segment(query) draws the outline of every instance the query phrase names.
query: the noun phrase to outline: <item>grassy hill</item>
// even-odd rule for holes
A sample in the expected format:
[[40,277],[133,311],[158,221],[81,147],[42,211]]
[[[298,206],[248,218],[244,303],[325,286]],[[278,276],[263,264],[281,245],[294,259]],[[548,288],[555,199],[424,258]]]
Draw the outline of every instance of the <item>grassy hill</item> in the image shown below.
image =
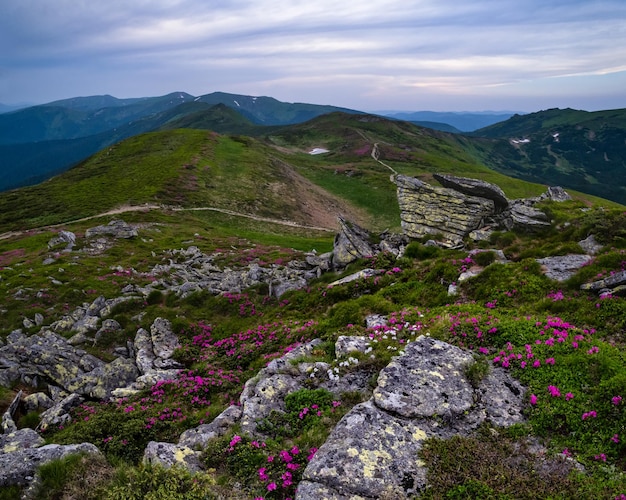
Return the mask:
[[[284,328],[294,322],[304,326],[302,340],[319,338],[323,342],[307,361],[328,363],[343,375],[351,373],[334,355],[334,342],[339,335],[370,335],[363,320],[371,313],[383,314],[437,338],[474,351],[478,363],[474,376],[511,353],[511,373],[528,387],[527,423],[507,430],[484,427],[475,435],[428,442],[420,459],[428,463],[430,489],[418,498],[614,498],[626,491],[624,430],[626,418],[620,398],[626,397],[624,350],[626,303],[621,296],[603,298],[580,289],[580,284],[623,271],[626,244],[624,207],[580,194],[564,204],[547,202],[541,206],[551,217],[555,229],[539,234],[496,232],[488,242],[468,243],[465,251],[434,248],[414,240],[399,261],[388,255],[356,262],[342,274],[331,272],[278,299],[262,286],[224,297],[201,292],[182,298],[161,290],[116,308],[111,315],[123,329],[102,343],[86,346],[88,352],[111,361],[116,349],[159,316],[170,319],[185,348],[176,356],[194,376],[217,382],[201,394],[211,405],[199,405],[173,384],[164,389],[161,401],[153,401],[150,389],[121,405],[90,402],[76,410],[74,422],[46,433],[48,443],[92,442],[102,449],[104,457],[60,460],[42,470],[42,485],[34,498],[142,498],[152,494],[164,499],[197,498],[279,498],[292,495],[305,463],[293,472],[294,483],[269,492],[258,471],[283,450],[303,449],[303,457],[322,444],[338,420],[365,396],[344,392],[332,412],[325,393],[298,392],[305,404],[319,404],[323,417],[302,422],[295,410],[290,426],[276,419],[272,436],[246,455],[233,454],[228,448],[236,430],[210,443],[202,460],[211,471],[193,477],[176,469],[167,471],[140,464],[142,447],[150,440],[174,441],[182,431],[210,420],[237,398],[245,381],[294,342]],[[479,163],[482,152],[470,139],[371,116],[337,113],[256,137],[220,135],[206,130],[166,130],[135,136],[103,150],[74,168],[42,184],[0,194],[0,231],[32,230],[0,240],[0,335],[4,338],[17,327],[33,335],[38,328],[24,329],[22,320],[41,313],[47,324],[100,295],[117,298],[128,285],[144,285],[157,277],[152,270],[174,258],[172,250],[196,246],[222,266],[281,265],[315,248],[320,253],[332,249],[334,233],[280,223],[290,221],[328,228],[339,212],[371,229],[398,228],[398,209],[389,169],[370,156],[377,143],[381,160],[398,172],[430,180],[435,171],[480,178],[499,184],[510,198],[538,194],[546,188],[490,171]],[[606,247],[571,279],[560,284],[545,277],[535,259],[581,251],[577,242],[593,233]],[[138,227],[139,238],[117,241],[109,250],[95,255],[82,251],[85,230],[119,216]],[[358,362],[371,368],[373,376],[412,338],[408,327],[393,338],[381,338]],[[48,242],[62,228],[78,235],[79,247],[70,253],[48,248]],[[381,276],[347,285],[328,287],[329,282],[365,267],[381,269]],[[194,344],[194,336],[207,333],[235,348],[240,357]],[[121,206],[146,204],[163,207],[68,223]],[[448,288],[468,265],[485,270],[478,276],[460,283],[458,296],[449,297]],[[271,342],[246,343],[251,331],[276,334]],[[533,459],[527,437],[543,441],[547,452]],[[586,469],[567,469],[559,458],[565,450]],[[21,385],[0,390],[4,409],[17,389],[36,390]],[[19,416],[20,427],[37,426],[37,413]],[[521,366],[529,345],[540,367]],[[0,498],[19,498],[19,488],[4,488]],[[186,418],[158,420],[174,407]],[[494,264],[495,250],[503,250],[510,263]],[[172,208],[220,208],[230,212],[178,210]],[[469,249],[487,250],[482,257],[469,257]],[[328,153],[309,155],[313,148],[326,148]],[[596,416],[584,420],[580,415],[593,410]],[[204,124],[201,109],[193,122]]]
[[485,164],[501,172],[518,178],[576,189],[622,203],[626,202],[626,109],[592,112],[569,109],[552,109],[521,116],[517,115],[506,121],[476,131],[473,135],[494,139],[483,143],[484,150],[481,156]]
[[[400,173],[420,177],[428,182],[435,172],[455,172],[500,184],[510,198],[541,194],[545,187],[516,181],[488,169],[479,163],[465,138],[371,115],[332,113],[302,124],[286,127],[256,128],[224,105],[178,115],[176,107],[161,118],[166,129],[188,122],[197,127],[216,127],[248,129],[260,135],[256,139],[244,135],[228,136],[205,130],[175,129],[138,135],[106,148],[67,172],[38,185],[0,194],[0,231],[24,229],[92,216],[123,205],[158,204],[185,207],[207,206],[234,210],[260,216],[291,220],[320,226],[323,213],[346,213],[379,229],[399,227],[399,215],[395,200],[395,187],[389,180],[390,170],[370,157],[376,143],[381,161]],[[316,155],[309,154],[315,147],[328,149],[327,153]],[[190,102],[187,107],[207,106]],[[310,194],[301,200],[302,192]]]

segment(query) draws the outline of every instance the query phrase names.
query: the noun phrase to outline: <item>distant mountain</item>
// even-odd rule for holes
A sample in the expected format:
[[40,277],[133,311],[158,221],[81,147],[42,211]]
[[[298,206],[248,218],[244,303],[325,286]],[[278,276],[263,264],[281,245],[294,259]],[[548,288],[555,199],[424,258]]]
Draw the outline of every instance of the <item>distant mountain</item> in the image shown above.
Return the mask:
[[427,121],[412,121],[408,120],[412,123],[419,126],[429,128],[436,130],[448,132],[453,133],[462,133],[462,131],[453,126],[446,123],[435,122]]
[[417,112],[390,112],[382,113],[387,116],[416,123],[433,123],[447,124],[462,132],[469,132],[506,120],[511,117],[514,113],[495,113],[487,112],[475,113],[419,111]]
[[319,105],[303,103],[290,103],[282,102],[270,97],[257,97],[219,92],[203,95],[195,100],[210,104],[223,104],[237,111],[254,123],[265,125],[285,125],[305,122],[320,115],[337,111],[356,114],[364,114],[360,111],[328,105]]
[[516,115],[503,122],[476,131],[471,135],[491,139],[491,142],[483,142],[483,159],[487,165],[503,173],[523,179],[571,188],[626,204],[626,109],[591,112],[571,109],[550,109],[522,116]]
[[32,104],[15,104],[11,105],[0,103],[0,114],[5,113],[11,112],[28,107],[32,106]]
[[[158,129],[189,128],[209,129],[222,133],[258,135],[260,125],[285,125],[305,121],[319,115],[345,108],[299,103],[285,103],[269,97],[253,97],[218,92],[198,97],[182,92],[175,92],[158,97],[119,99],[109,95],[71,98],[0,115],[0,191],[38,182],[67,169],[99,150],[131,136]],[[359,111],[346,110],[353,114]]]

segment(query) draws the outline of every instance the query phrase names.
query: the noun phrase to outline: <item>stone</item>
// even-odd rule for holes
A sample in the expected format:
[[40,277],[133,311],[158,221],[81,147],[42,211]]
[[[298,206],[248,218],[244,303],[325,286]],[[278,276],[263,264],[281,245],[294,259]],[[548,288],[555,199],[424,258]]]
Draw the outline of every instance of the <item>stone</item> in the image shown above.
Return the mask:
[[11,431],[11,432],[0,435],[0,455],[2,454],[11,453],[25,449],[41,447],[45,443],[45,439],[34,430],[29,428],[23,428],[23,429]]
[[211,422],[185,431],[179,438],[178,444],[195,450],[200,450],[204,448],[209,440],[219,437],[227,433],[229,429],[237,423],[242,415],[242,411],[241,407],[232,405],[228,407]]
[[335,351],[336,359],[354,352],[365,352],[369,346],[370,342],[369,338],[362,336],[339,336],[336,341],[335,346]]
[[500,187],[482,180],[435,173],[433,176],[441,185],[467,195],[488,199],[493,201],[497,210],[500,211],[508,207],[509,201]]
[[350,275],[335,281],[329,284],[328,287],[332,287],[349,283],[355,281],[370,278],[382,273],[380,271],[370,268],[366,268]]
[[586,254],[591,255],[595,255],[599,253],[602,249],[603,245],[597,242],[593,233],[586,238],[578,242],[579,245]]
[[84,398],[76,394],[71,394],[49,409],[43,412],[40,416],[40,422],[38,426],[38,430],[45,431],[49,426],[53,425],[57,426],[66,424],[72,419],[68,411],[84,402]]
[[423,336],[406,346],[404,354],[393,359],[390,364],[381,371],[378,378],[378,385],[374,391],[373,398],[377,406],[394,414],[412,418],[424,418],[436,415],[453,418],[464,413],[474,404],[472,387],[463,375],[464,368],[473,361],[472,355],[468,352],[429,337]]
[[494,200],[464,194],[449,188],[432,186],[416,178],[399,175],[394,178],[397,186],[397,194],[401,215],[401,224],[405,235],[411,238],[422,238],[428,235],[439,235],[444,245],[451,246],[458,245],[472,231],[481,227],[485,218],[494,215],[496,210]]
[[545,197],[552,201],[561,202],[572,200],[572,198],[562,187],[558,186],[552,186],[548,188],[546,194],[545,192]]
[[352,408],[340,421],[305,469],[295,500],[378,498],[415,498],[427,485],[425,464],[417,457],[425,439],[433,437],[447,439],[455,435],[469,435],[483,423],[488,422],[495,426],[510,426],[524,421],[525,390],[503,367],[491,368],[484,378],[471,384],[465,375],[467,367],[476,362],[472,354],[459,348],[426,336],[421,336],[406,345],[404,353],[394,358],[379,374],[377,385],[371,399]]
[[334,243],[332,264],[335,269],[342,269],[349,264],[360,258],[366,258],[374,255],[374,251],[372,247],[372,237],[369,232],[352,222],[347,221],[341,217],[338,217],[341,228],[340,233],[336,235]]
[[65,251],[71,251],[76,244],[76,236],[73,232],[62,230],[48,242],[48,248],[51,249],[60,245],[65,245]]
[[87,229],[84,236],[88,239],[100,236],[110,236],[114,238],[128,239],[138,237],[138,231],[130,225],[122,220],[113,220],[107,225],[103,225]]
[[46,394],[42,392],[37,392],[26,396],[22,399],[22,403],[24,407],[27,412],[36,411],[40,411],[48,409],[54,406],[54,401]]
[[192,472],[198,472],[203,470],[200,453],[187,447],[170,443],[158,442],[150,441],[144,452],[143,461],[145,464],[156,465],[160,465],[166,468],[177,466],[183,467]]
[[57,460],[72,454],[78,454],[83,453],[97,455],[102,455],[97,447],[90,443],[82,443],[80,444],[65,445],[51,444],[34,448],[30,448],[19,450],[9,453],[0,453],[0,487],[16,485],[23,486],[28,486],[36,476],[37,468],[53,460]]
[[[327,440],[319,449],[304,471],[303,481],[316,483],[348,498],[361,495],[366,498],[409,498],[426,486],[426,470],[418,464],[417,455],[427,435],[421,428],[410,421],[398,418],[380,410],[371,400],[355,406],[335,427]],[[320,496],[307,496],[316,493],[310,484],[302,490],[298,489],[296,500],[319,500]]]
[[176,349],[180,348],[181,346],[177,336],[173,333],[171,323],[169,320],[160,317],[155,319],[150,329],[151,339],[154,353],[157,358],[168,359],[172,356]]
[[575,275],[578,270],[587,264],[592,260],[592,256],[581,254],[568,254],[570,255],[558,256],[553,256],[537,259],[537,261],[542,267],[544,274],[551,279],[558,281],[565,281]]
[[512,228],[524,231],[531,232],[548,228],[551,226],[545,213],[531,206],[518,202],[513,202],[510,208],[510,217]]
[[606,278],[589,283],[584,284],[579,287],[583,290],[600,291],[606,289],[613,289],[621,286],[626,285],[626,270],[622,270],[617,272],[610,276]]

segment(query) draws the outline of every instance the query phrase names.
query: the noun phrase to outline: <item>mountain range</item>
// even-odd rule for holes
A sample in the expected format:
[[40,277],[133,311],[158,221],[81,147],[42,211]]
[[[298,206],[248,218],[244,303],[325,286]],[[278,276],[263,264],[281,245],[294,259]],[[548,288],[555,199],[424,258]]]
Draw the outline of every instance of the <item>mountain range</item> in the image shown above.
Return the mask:
[[[285,103],[269,97],[256,97],[218,92],[196,97],[184,92],[176,92],[160,97],[121,99],[110,96],[77,97],[0,114],[0,190],[35,184],[67,170],[95,153],[130,137],[152,131],[182,128],[207,129],[222,133],[269,138],[278,130],[289,135],[288,128],[307,122],[316,127],[315,117],[336,112],[359,116],[378,116],[344,108],[301,103]],[[626,143],[626,109],[589,113],[584,111],[552,109],[523,115],[488,113],[393,113],[386,121],[410,122],[421,129],[421,134],[453,143],[486,167],[510,176],[550,185],[558,185],[626,203]],[[341,137],[344,131],[335,129],[331,134]]]

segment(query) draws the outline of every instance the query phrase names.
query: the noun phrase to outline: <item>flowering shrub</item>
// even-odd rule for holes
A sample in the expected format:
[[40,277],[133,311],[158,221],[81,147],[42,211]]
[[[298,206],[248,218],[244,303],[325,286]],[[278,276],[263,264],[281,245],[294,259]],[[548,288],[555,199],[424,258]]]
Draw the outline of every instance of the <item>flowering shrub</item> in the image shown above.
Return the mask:
[[203,456],[203,460],[207,466],[239,480],[250,494],[252,498],[275,499],[294,498],[296,487],[301,478],[303,470],[316,453],[317,447],[302,449],[295,445],[284,448],[273,442],[253,440],[249,437],[236,434],[217,439],[210,443]]

